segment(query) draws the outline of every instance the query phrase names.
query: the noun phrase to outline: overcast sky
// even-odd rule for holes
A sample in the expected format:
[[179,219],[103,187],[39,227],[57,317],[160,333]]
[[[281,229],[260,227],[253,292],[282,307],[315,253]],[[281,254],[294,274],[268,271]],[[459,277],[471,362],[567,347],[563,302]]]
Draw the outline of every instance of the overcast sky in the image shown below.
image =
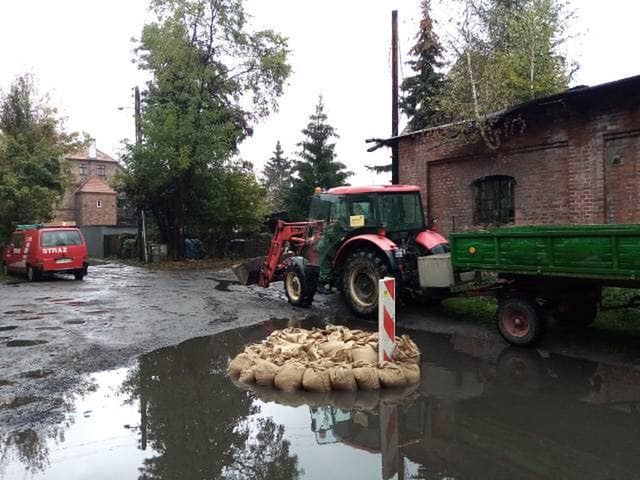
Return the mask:
[[[366,152],[365,138],[389,136],[390,129],[390,11],[399,9],[401,58],[405,60],[416,31],[419,17],[418,0],[247,0],[247,8],[257,28],[273,28],[289,38],[293,72],[280,104],[280,110],[256,126],[254,135],[241,146],[241,156],[260,169],[280,138],[286,154],[293,155],[301,138],[300,131],[306,124],[319,95],[323,94],[330,121],[340,135],[336,149],[339,159],[357,174],[350,181],[355,184],[386,183],[389,178],[368,173],[363,165],[388,163],[389,152],[382,149],[372,154]],[[53,103],[67,119],[67,129],[85,131],[96,138],[99,149],[117,157],[122,138],[133,138],[132,86],[143,83],[144,78],[134,65],[131,38],[139,36],[142,26],[149,17],[144,0],[0,0],[0,88],[5,89],[16,75],[26,72],[34,74],[42,91],[51,93]],[[573,84],[593,85],[640,73],[640,56],[632,52],[638,43],[638,19],[640,15],[640,3],[633,0],[573,0],[577,14],[573,27],[580,37],[569,44],[569,55],[581,65]],[[434,16],[441,19],[447,15],[448,3],[442,0],[436,4]],[[400,72],[406,76],[411,72],[405,64]]]

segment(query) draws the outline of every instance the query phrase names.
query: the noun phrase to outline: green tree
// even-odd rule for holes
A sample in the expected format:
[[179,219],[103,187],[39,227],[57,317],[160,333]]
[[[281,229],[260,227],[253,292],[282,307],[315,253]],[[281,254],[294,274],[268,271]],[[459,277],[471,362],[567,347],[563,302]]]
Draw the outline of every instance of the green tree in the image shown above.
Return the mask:
[[12,228],[12,223],[26,223],[43,222],[51,220],[56,203],[60,200],[65,190],[67,174],[63,155],[81,146],[77,135],[65,133],[60,119],[56,117],[56,111],[47,105],[46,99],[39,98],[32,76],[26,75],[17,78],[6,92],[0,92],[0,240],[7,238]]
[[267,200],[272,209],[276,210],[281,210],[285,208],[285,198],[291,187],[292,177],[292,162],[288,158],[284,156],[280,141],[278,139],[272,156],[268,161],[264,167],[262,172],[263,180],[263,185],[266,190]]
[[413,57],[408,63],[415,74],[406,78],[401,85],[403,96],[400,100],[401,111],[409,117],[408,130],[415,131],[436,125],[442,120],[442,115],[437,102],[437,98],[442,88],[443,80],[443,75],[440,71],[444,65],[442,58],[443,50],[438,38],[433,29],[433,22],[430,11],[431,7],[431,0],[421,0],[422,17],[416,37],[416,42],[409,53]]
[[562,0],[461,0],[462,13],[457,24],[457,35],[449,41],[456,59],[446,77],[445,87],[439,101],[448,120],[475,120],[486,144],[494,150],[500,147],[500,138],[492,129],[489,113],[501,110],[516,104],[565,90],[576,68],[575,64],[568,62],[561,49],[568,38],[567,27],[573,15]]
[[229,176],[227,161],[237,150],[237,146],[251,131],[251,124],[277,107],[277,98],[283,93],[283,85],[290,71],[286,39],[271,30],[249,31],[242,0],[151,0],[151,8],[158,19],[144,26],[137,52],[139,66],[151,75],[144,96],[141,123],[142,140],[140,145],[130,145],[125,159],[129,172],[122,180],[122,188],[137,206],[151,211],[158,225],[162,240],[168,243],[171,257],[179,259],[184,255],[184,236],[204,226],[197,222],[218,212],[222,216],[228,211],[234,212],[235,206],[219,194]]
[[324,189],[345,185],[347,180],[353,173],[345,170],[346,166],[342,163],[335,160],[335,144],[330,141],[338,136],[333,127],[327,123],[328,118],[324,110],[323,99],[320,95],[318,102],[307,126],[302,132],[305,137],[298,145],[302,149],[299,153],[300,160],[296,161],[294,167],[295,176],[293,180],[293,185],[286,198],[286,206],[291,217],[295,219],[306,219],[308,214],[310,199],[316,187]]

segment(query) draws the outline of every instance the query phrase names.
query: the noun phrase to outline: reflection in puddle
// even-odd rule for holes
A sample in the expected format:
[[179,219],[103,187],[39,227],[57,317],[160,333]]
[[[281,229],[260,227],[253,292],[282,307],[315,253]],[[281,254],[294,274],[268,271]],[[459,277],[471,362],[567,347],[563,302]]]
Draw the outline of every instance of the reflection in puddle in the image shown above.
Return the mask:
[[75,400],[75,411],[52,439],[32,431],[14,432],[0,437],[0,470],[7,478],[22,477],[26,471],[36,478],[66,479],[71,478],[165,479],[182,478],[289,479],[303,478],[494,479],[635,479],[640,468],[640,458],[636,455],[640,420],[640,372],[628,367],[614,366],[514,349],[462,337],[411,333],[423,352],[421,385],[412,390],[321,394],[296,393],[283,394],[270,389],[236,386],[226,374],[227,361],[245,345],[264,338],[274,329],[283,327],[283,321],[272,321],[262,325],[193,340],[145,355],[131,368],[94,374],[97,390]]

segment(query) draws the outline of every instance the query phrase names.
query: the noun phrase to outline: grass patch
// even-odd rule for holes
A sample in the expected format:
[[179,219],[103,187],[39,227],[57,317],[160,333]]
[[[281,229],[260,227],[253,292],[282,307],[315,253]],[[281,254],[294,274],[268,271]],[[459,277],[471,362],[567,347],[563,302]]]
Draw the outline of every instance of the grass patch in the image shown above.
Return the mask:
[[593,325],[596,328],[619,333],[640,335],[640,290],[633,289],[611,288],[606,288],[603,293],[602,305],[601,310]]
[[[602,308],[593,325],[594,329],[616,333],[640,336],[640,290],[635,289],[607,288],[603,290]],[[495,321],[496,300],[488,297],[457,297],[445,300],[442,304],[441,309],[445,314],[487,325],[494,325]]]
[[495,324],[495,312],[497,305],[495,298],[485,297],[456,297],[444,300],[441,307],[443,313],[456,317],[474,321],[482,324],[491,325]]

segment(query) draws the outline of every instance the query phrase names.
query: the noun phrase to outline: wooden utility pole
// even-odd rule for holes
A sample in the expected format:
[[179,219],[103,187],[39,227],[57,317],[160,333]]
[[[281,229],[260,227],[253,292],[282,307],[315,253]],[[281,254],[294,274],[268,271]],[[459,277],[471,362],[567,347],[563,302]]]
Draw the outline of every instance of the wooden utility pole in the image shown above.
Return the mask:
[[[138,243],[138,254],[139,260],[148,263],[147,241],[146,236],[146,224],[145,213],[143,209],[140,209],[138,213],[138,233],[137,237]],[[136,146],[140,146],[142,141],[141,134],[141,113],[140,94],[139,87],[135,85],[134,92],[134,110],[135,132],[135,140]]]
[[[392,137],[398,137],[398,130],[399,121],[398,112],[398,14],[397,10],[392,10],[392,52],[391,56],[392,68]],[[392,153],[392,184],[399,184],[399,165],[398,144],[395,140],[391,145]]]

